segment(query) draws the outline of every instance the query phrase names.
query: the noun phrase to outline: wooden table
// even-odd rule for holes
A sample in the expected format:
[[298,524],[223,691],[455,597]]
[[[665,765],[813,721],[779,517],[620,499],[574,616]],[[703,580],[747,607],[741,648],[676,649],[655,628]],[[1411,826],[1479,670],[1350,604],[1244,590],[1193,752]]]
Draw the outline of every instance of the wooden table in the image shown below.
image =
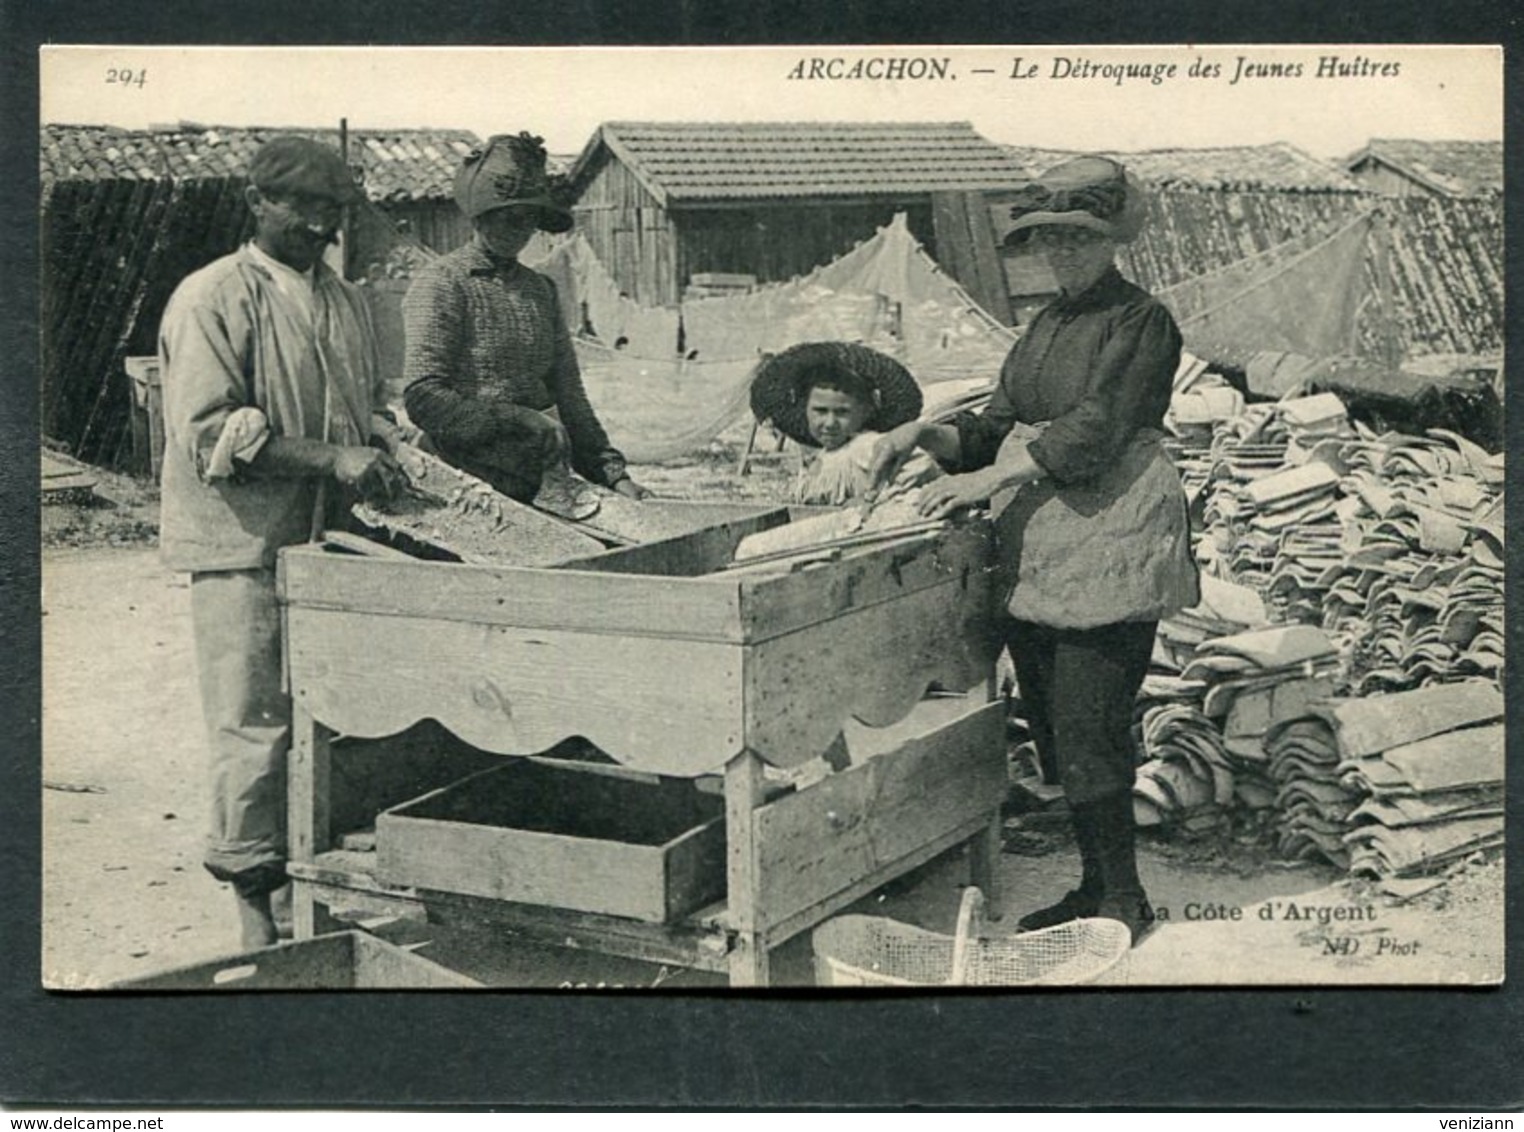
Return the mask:
[[[997,644],[989,630],[991,532],[981,523],[853,551],[793,573],[735,574],[723,570],[740,538],[789,518],[777,510],[681,538],[602,554],[553,569],[523,569],[365,558],[300,546],[282,552],[280,577],[294,733],[289,765],[289,836],[297,935],[306,938],[321,927],[327,904],[382,908],[425,906],[431,918],[486,920],[526,937],[595,948],[612,954],[728,972],[733,986],[767,985],[769,950],[950,847],[969,844],[978,884],[991,886],[1006,777],[1001,706],[989,701]],[[386,885],[363,855],[336,848],[331,741],[335,735],[377,740],[431,718],[480,751],[509,756],[535,756],[570,736],[582,736],[632,771],[712,782],[725,796],[727,900],[675,924],[661,924]],[[815,760],[844,732],[854,764],[804,789],[779,791],[778,774]],[[923,698],[930,686],[977,690],[970,698]]]

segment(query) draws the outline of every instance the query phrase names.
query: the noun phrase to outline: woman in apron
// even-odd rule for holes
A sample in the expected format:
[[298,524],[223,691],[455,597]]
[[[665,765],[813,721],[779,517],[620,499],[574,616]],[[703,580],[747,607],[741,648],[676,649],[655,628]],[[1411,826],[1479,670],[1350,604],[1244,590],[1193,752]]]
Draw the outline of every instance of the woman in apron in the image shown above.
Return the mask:
[[1007,245],[1030,245],[1045,255],[1062,293],[1036,316],[1003,365],[999,383],[987,408],[940,425],[913,421],[883,436],[874,455],[873,479],[882,484],[917,447],[928,451],[954,473],[923,488],[920,512],[932,518],[1015,491],[996,522],[1003,587],[1002,628],[1043,765],[1056,767],[1069,804],[1084,871],[1078,885],[1055,903],[1021,917],[1020,928],[1034,930],[1082,917],[1103,916],[1127,923],[1137,943],[1154,918],[1137,871],[1131,793],[1135,763],[1131,731],[1134,703],[1148,666],[1158,620],[1198,601],[1198,580],[1189,549],[1187,508],[1180,482],[1159,441],[1182,346],[1179,330],[1166,307],[1120,275],[1113,260],[1118,245],[1136,238],[1145,218],[1143,194],[1118,162],[1091,156],[1063,161],[1021,192]]

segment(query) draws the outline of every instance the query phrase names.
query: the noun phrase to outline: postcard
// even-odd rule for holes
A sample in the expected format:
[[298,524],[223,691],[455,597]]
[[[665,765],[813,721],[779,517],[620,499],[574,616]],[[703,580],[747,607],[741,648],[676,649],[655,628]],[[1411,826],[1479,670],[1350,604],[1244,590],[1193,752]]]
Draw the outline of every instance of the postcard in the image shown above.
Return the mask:
[[43,757],[42,986],[57,991],[414,987],[564,989],[1023,986],[1491,986],[1503,980],[1503,51],[1495,46],[1269,45],[622,48],[45,47],[41,54]]

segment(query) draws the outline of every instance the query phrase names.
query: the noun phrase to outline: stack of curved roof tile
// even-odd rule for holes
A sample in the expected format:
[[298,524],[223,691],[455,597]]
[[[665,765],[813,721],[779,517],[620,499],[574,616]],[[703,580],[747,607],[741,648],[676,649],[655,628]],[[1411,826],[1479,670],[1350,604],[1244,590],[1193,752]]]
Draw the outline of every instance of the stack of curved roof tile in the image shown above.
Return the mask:
[[1155,698],[1142,717],[1143,747],[1148,760],[1140,767],[1134,785],[1134,813],[1140,825],[1192,823],[1236,804],[1254,810],[1271,808],[1277,797],[1262,738],[1278,720],[1306,713],[1314,702],[1332,694],[1337,655],[1332,640],[1317,627],[1284,624],[1214,637],[1200,642],[1179,677],[1163,687],[1158,676],[1145,685],[1143,696]]
[[1349,471],[1341,486],[1356,503],[1345,533],[1343,566],[1328,575],[1329,589],[1321,623],[1351,639],[1351,688],[1363,692],[1404,689],[1475,676],[1499,679],[1504,659],[1502,459],[1453,434],[1437,431],[1423,438],[1399,435],[1369,436],[1349,448]]
[[[1211,476],[1201,514],[1207,532],[1197,556],[1217,574],[1265,590],[1275,601],[1281,594],[1270,584],[1300,561],[1299,552],[1308,551],[1314,560],[1325,557],[1339,533],[1337,452],[1351,431],[1343,403],[1335,395],[1325,394],[1249,406],[1240,415],[1217,424],[1211,452]],[[1285,554],[1289,539],[1293,553]]]
[[[1253,588],[1262,595],[1274,620],[1320,625],[1344,640],[1348,688],[1361,693],[1398,690],[1477,676],[1499,680],[1503,665],[1504,460],[1453,432],[1434,430],[1423,436],[1376,432],[1348,421],[1338,397],[1324,394],[1249,406],[1231,419],[1214,419],[1209,474],[1198,509],[1204,531],[1195,551],[1206,572]],[[1195,475],[1202,461],[1189,455]]]
[[1265,741],[1281,789],[1279,838],[1282,851],[1292,856],[1320,855],[1355,871],[1402,877],[1432,872],[1461,857],[1502,843],[1503,697],[1491,682],[1471,681],[1379,696],[1324,701],[1304,716],[1274,726]]

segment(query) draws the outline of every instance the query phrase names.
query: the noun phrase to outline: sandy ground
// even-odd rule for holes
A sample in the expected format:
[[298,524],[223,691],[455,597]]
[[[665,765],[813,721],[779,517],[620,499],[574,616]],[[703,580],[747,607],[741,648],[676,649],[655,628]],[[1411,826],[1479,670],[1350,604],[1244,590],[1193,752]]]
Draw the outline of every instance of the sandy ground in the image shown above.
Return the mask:
[[[199,866],[204,811],[202,727],[194,682],[186,582],[162,568],[152,543],[153,493],[128,481],[109,481],[120,507],[44,508],[43,982],[50,987],[83,989],[236,952],[231,895]],[[1455,870],[1444,886],[1404,904],[1324,868],[1271,861],[1253,847],[1230,841],[1185,844],[1147,837],[1141,849],[1141,872],[1155,902],[1170,916],[1102,981],[1127,985],[1485,983],[1501,980],[1503,947],[1502,863],[1477,859]],[[496,986],[714,986],[717,978],[556,949],[537,949],[400,920],[374,929]],[[1039,811],[1011,819],[992,910],[996,935],[1021,911],[1059,896],[1078,873],[1078,859],[1061,814]],[[858,909],[950,932],[967,870],[951,856],[869,898]],[[665,494],[699,498],[774,498],[782,473],[775,464],[737,482],[728,451],[638,472],[642,481]],[[809,985],[813,975],[807,935],[775,953],[775,979],[786,985]]]

